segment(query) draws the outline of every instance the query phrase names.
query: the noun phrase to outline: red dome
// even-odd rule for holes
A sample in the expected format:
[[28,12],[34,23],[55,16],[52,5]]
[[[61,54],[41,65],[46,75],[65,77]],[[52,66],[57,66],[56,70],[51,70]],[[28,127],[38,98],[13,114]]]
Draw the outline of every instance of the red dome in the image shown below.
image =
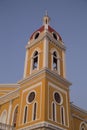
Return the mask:
[[[56,32],[53,28],[48,25],[48,32],[53,33],[51,34],[55,33],[58,37],[58,40],[62,41],[62,39],[60,35],[58,35],[60,34]],[[42,32],[45,30],[45,26],[44,25],[42,26],[31,35],[30,40],[32,40],[36,33],[37,32],[41,33]]]

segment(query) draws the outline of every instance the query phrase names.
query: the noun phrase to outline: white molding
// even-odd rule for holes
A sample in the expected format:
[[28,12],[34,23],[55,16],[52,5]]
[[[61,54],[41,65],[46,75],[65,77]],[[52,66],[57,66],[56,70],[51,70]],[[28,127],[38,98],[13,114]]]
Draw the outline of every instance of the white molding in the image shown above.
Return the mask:
[[17,129],[18,130],[33,130],[39,128],[43,128],[43,127],[52,129],[53,130],[68,130],[65,128],[60,127],[57,125],[55,125],[51,123],[45,122],[38,122],[40,123],[36,123],[32,125],[21,128]]
[[19,87],[19,84],[0,84],[0,88],[15,88]]
[[[28,77],[18,82],[21,86],[23,84],[27,81],[29,81],[39,75],[45,73],[47,73],[58,80],[59,82],[60,80],[60,84],[61,83],[66,86],[64,87],[67,89],[69,89],[69,87],[71,84],[69,81],[63,78],[56,73],[54,73],[54,71],[49,70],[51,69],[46,68],[42,68],[42,69],[38,71],[35,73],[34,73]],[[40,77],[39,78],[40,80]],[[43,78],[44,78],[44,77],[43,76]],[[46,77],[45,76],[45,78],[46,78]],[[50,78],[49,77],[49,79],[50,79]],[[51,79],[52,81],[52,78]],[[33,82],[34,82],[34,81],[33,80]]]
[[66,78],[66,64],[65,55],[65,51],[62,51],[63,61],[63,77]]
[[44,46],[43,50],[44,48],[43,53],[43,67],[48,67],[48,40],[46,36],[44,39]]
[[[16,108],[20,106],[18,105],[20,104],[16,104],[12,112],[12,119],[11,124],[13,127],[13,122],[14,116],[15,112],[14,114]],[[18,109],[19,109],[20,108],[18,108]]]
[[[30,74],[31,74],[37,70],[39,70],[39,66],[40,56],[39,56],[41,51],[42,50],[38,47],[34,49],[30,58]],[[38,64],[37,68],[33,70],[33,57],[36,50],[38,53]]]
[[18,97],[19,96],[19,92],[20,88],[17,88],[17,89],[10,92],[5,95],[1,96],[0,99],[0,104],[3,104],[9,101]]
[[9,104],[8,114],[7,123],[9,126],[10,124],[9,125],[10,122],[11,115],[12,109],[12,99]]
[[26,124],[24,123],[25,111],[26,106],[27,108],[27,114],[26,117],[27,115],[26,119],[26,123],[27,123],[28,117],[28,108],[29,110],[28,105],[25,105],[23,112],[22,124]]
[[[67,126],[65,123],[65,126],[69,127],[69,113],[68,115],[69,111],[68,106],[68,101],[67,103],[68,100],[67,91],[63,90],[65,89],[60,88],[54,84],[50,82],[48,82],[48,98],[49,96],[49,88],[50,86],[65,94],[66,96],[66,110],[67,122]],[[48,119],[51,120],[53,120],[49,118],[49,106],[50,108],[49,103],[49,98],[48,101]],[[60,123],[58,122],[56,123],[61,124],[61,121]],[[60,105],[60,107],[61,107],[61,106]]]
[[[51,119],[52,121],[57,122],[56,113],[56,103],[53,101],[51,104],[51,112],[52,110]],[[55,110],[55,114],[54,112],[55,120],[53,120],[53,104],[54,102]]]
[[29,50],[27,48],[26,50],[26,54],[25,59],[24,72],[24,77],[23,75],[24,79],[26,76],[27,66],[28,58],[28,54]]
[[[65,118],[65,109],[63,105],[60,107],[61,119],[61,123],[62,125],[66,125]],[[63,116],[64,124],[62,124],[62,113],[61,109],[63,109]]]
[[[51,70],[53,70],[53,71],[58,73],[60,76],[60,58],[59,53],[56,48],[53,48],[50,50],[51,54]],[[53,67],[53,52],[56,52],[57,54],[57,70],[54,70]]]
[[37,38],[39,39],[34,40],[30,40],[28,45],[27,43],[26,49],[27,48],[29,48],[37,43],[42,40],[46,37],[48,37],[48,39],[52,41],[54,45],[55,43],[56,45],[57,46],[65,50],[66,48],[64,44],[62,43],[64,42],[62,42],[58,40],[58,41],[53,38],[51,34],[47,31],[43,31],[45,32],[39,37]]
[[[21,112],[23,105],[22,106],[23,99],[23,95],[26,91],[30,91],[30,92],[35,90],[33,89],[39,86],[40,86],[41,94],[40,95],[41,99],[40,97],[40,102],[42,105],[42,82],[39,82],[35,84],[30,86],[30,87],[27,88],[23,90],[21,96],[22,94],[21,98],[20,109],[20,116],[22,112],[22,110]],[[38,121],[41,117],[41,110],[42,108],[40,104],[40,114],[38,119],[37,119]],[[19,119],[19,124],[21,124],[21,119]],[[29,122],[29,123],[33,121],[34,120],[30,121]],[[37,101],[32,102],[35,103]],[[29,93],[28,92],[28,94],[29,94]],[[27,105],[27,102],[26,103]],[[27,122],[28,124],[28,121]]]
[[82,130],[83,127],[81,126],[84,125],[85,129],[83,130],[86,130],[87,128],[87,123],[83,121],[83,122],[80,123],[80,125],[79,129]]
[[[0,119],[1,123],[6,123],[7,121],[7,110],[5,108],[1,114]],[[3,120],[3,115],[6,115],[5,116],[4,122],[3,122],[2,118]],[[6,114],[4,114],[4,113],[5,113]]]

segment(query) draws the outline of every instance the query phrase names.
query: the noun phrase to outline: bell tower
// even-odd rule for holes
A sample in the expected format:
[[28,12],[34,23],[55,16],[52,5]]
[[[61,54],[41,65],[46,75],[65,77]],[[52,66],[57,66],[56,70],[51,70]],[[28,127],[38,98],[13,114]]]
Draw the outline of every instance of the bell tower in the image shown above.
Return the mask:
[[33,73],[38,71],[44,68],[48,68],[49,69],[55,73],[59,74],[61,77],[65,78],[66,74],[65,73],[65,47],[61,37],[50,25],[49,27],[50,20],[51,20],[46,11],[46,15],[43,18],[43,26],[42,26],[31,35],[30,40],[29,40],[27,45],[26,48],[26,56],[25,63],[24,74],[24,78],[25,78]]
[[22,130],[26,130],[30,129],[35,130],[35,129],[40,130],[71,130],[70,127],[70,105],[69,90],[69,86],[72,84],[66,80],[65,61],[65,51],[66,49],[61,37],[59,33],[49,25],[51,19],[50,18],[47,13],[46,13],[44,17],[43,18],[43,25],[38,29],[31,35],[27,45],[26,48],[25,66],[24,69],[24,76],[23,80],[19,82],[21,86],[20,99],[20,105],[19,114],[20,112],[19,119],[19,127],[17,128],[22,128]]

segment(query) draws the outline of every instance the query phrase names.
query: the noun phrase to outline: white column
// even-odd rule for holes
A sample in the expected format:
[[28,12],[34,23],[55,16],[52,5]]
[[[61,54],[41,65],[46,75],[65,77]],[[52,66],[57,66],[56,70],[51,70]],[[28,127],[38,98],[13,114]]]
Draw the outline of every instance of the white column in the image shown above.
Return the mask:
[[44,44],[43,57],[43,67],[48,67],[48,40],[46,36],[44,39]]
[[25,61],[24,70],[24,79],[26,76],[27,67],[28,55],[28,48],[26,51]]
[[66,78],[66,66],[65,62],[66,64],[65,59],[65,51],[62,51],[63,60],[62,58],[63,62],[62,60],[63,64],[63,77]]
[[11,116],[12,106],[12,101],[10,101],[9,106],[8,113],[7,124],[9,124]]

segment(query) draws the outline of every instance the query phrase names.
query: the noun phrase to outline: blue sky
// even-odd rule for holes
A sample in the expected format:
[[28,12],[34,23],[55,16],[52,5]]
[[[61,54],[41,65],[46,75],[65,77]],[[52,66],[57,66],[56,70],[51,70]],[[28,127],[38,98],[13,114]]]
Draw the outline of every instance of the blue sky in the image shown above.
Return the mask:
[[72,84],[71,88],[70,89],[70,93],[71,101],[72,101],[77,105],[82,108],[87,110],[87,100],[86,102],[87,96],[87,46],[87,0],[0,0],[0,84],[5,83],[15,83],[20,80],[23,76],[24,66],[25,53],[26,51],[25,47],[27,44],[29,38],[33,32],[41,26],[42,26],[42,19],[44,15],[46,9],[48,12],[48,14],[51,18],[51,22],[50,24],[61,36],[67,49],[66,52],[66,66],[67,80],[69,80]]

